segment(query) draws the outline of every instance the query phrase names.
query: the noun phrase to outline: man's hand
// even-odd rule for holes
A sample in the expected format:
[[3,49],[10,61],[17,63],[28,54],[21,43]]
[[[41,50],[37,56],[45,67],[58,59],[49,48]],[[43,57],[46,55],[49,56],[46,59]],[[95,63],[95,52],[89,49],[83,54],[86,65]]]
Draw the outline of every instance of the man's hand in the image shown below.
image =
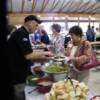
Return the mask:
[[50,60],[52,56],[53,58],[54,54],[52,52],[46,51],[48,52],[44,52],[42,58],[43,59]]
[[41,59],[48,60],[50,60],[52,56],[53,58],[54,54],[50,52],[46,51],[48,52],[44,52],[41,57]]
[[46,52],[44,52],[44,56],[49,57],[53,57],[54,55],[52,52],[48,51]]

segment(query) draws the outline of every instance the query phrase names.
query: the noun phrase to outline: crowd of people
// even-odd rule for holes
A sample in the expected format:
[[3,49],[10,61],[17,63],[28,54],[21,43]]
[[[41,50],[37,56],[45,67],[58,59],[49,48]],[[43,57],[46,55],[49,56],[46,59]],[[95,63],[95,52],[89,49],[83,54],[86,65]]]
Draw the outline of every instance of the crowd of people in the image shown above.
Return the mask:
[[[77,68],[83,64],[88,62],[90,60],[92,53],[92,47],[89,41],[94,41],[95,37],[95,33],[93,29],[95,27],[90,28],[90,26],[88,26],[88,29],[86,33],[87,37],[87,40],[86,40],[82,38],[83,34],[82,28],[78,26],[74,26],[69,29],[69,37],[65,37],[64,39],[61,33],[61,26],[58,24],[54,24],[51,26],[52,32],[51,40],[48,35],[48,34],[44,28],[43,27],[41,28],[39,24],[40,24],[43,22],[35,16],[34,15],[30,15],[26,17],[25,16],[24,23],[21,27],[17,29],[12,32],[12,31],[9,32],[10,36],[8,39],[8,57],[10,67],[11,75],[11,80],[14,91],[15,99],[19,100],[19,99],[17,97],[23,98],[20,100],[24,100],[22,94],[24,94],[24,90],[26,79],[29,74],[31,74],[30,67],[33,64],[34,60],[48,60],[53,56],[56,54],[61,54],[62,52],[65,56],[70,58],[70,62],[72,62],[76,68]],[[88,81],[89,74],[89,70],[83,71],[80,72],[82,73],[79,73],[73,70],[72,75],[72,77],[79,80],[80,81],[84,81],[84,82]],[[33,49],[37,48],[35,47],[40,47],[45,48],[43,51],[39,52]]]

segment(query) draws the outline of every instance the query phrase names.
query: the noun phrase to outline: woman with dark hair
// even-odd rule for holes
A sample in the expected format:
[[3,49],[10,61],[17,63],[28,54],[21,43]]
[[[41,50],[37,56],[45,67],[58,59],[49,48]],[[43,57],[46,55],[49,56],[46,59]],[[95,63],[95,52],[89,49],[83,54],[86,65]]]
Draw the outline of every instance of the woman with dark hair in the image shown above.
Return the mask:
[[51,43],[53,48],[52,48],[54,53],[57,54],[61,53],[63,51],[64,47],[64,39],[62,35],[60,34],[61,28],[62,27],[58,24],[54,24],[50,27],[52,27],[52,34]]
[[[82,38],[83,34],[82,29],[78,26],[72,26],[74,27],[70,28],[69,33],[71,35],[71,39],[72,39],[68,44],[68,46],[65,51],[66,57],[67,55],[70,59],[70,62],[74,64],[72,65],[74,65],[76,69],[83,64],[88,62],[90,60],[92,53],[92,48],[90,42],[83,39]],[[84,81],[86,83],[88,82],[89,72],[89,70],[84,70],[86,71],[82,71],[79,73],[75,71],[72,73],[72,78],[74,75],[74,78],[79,80],[80,81]]]

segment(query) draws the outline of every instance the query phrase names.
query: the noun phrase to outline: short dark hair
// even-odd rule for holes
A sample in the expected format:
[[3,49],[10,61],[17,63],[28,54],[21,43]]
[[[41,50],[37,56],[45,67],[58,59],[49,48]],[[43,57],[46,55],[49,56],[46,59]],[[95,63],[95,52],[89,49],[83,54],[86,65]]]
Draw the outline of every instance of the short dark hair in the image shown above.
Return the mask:
[[77,26],[74,26],[70,28],[69,33],[70,35],[74,34],[74,35],[82,37],[83,35],[83,33],[81,27]]
[[41,33],[46,34],[46,31],[42,29],[41,32]]
[[42,21],[36,16],[34,15],[30,15],[26,17],[25,16],[24,22],[33,21],[35,21],[39,24],[41,24]]
[[55,32],[60,32],[61,28],[62,27],[58,24],[53,24],[51,27],[57,31]]

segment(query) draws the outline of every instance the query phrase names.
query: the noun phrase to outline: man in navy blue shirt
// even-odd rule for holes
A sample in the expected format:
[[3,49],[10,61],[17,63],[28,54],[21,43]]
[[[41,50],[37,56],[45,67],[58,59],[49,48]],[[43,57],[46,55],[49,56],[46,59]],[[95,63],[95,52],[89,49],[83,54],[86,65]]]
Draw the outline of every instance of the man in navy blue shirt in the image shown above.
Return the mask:
[[90,25],[88,25],[88,29],[86,33],[87,40],[91,42],[93,42],[95,38],[95,34],[93,30]]
[[45,30],[41,30],[41,42],[48,45],[49,43],[50,45],[50,40],[48,35],[46,31]]

